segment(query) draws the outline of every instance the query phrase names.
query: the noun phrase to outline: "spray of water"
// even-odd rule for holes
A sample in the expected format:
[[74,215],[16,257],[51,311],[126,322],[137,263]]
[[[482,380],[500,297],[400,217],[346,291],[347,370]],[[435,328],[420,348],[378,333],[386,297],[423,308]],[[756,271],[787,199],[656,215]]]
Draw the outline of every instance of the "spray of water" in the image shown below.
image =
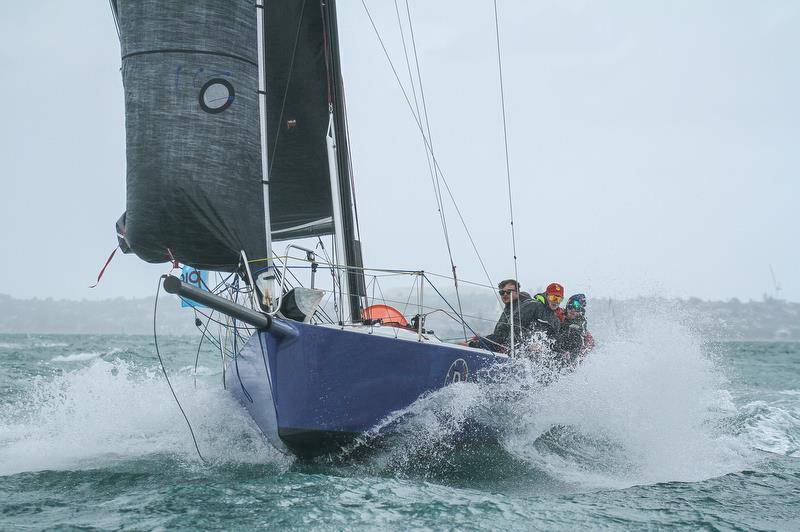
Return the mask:
[[671,322],[659,320],[645,320],[637,323],[630,337],[607,343],[597,349],[580,369],[518,403],[519,428],[513,431],[504,444],[508,450],[528,462],[572,481],[619,487],[628,485],[670,481],[696,481],[745,468],[747,451],[737,440],[719,429],[719,421],[734,413],[734,407],[725,391],[725,381],[688,330]]
[[[726,421],[736,413],[723,375],[688,328],[668,319],[654,318],[630,324],[626,332],[604,340],[575,371],[562,370],[556,365],[542,363],[543,356],[515,361],[480,383],[460,383],[423,398],[403,411],[395,413],[355,446],[378,446],[378,452],[369,461],[370,468],[382,472],[419,474],[421,460],[438,469],[452,467],[465,452],[460,444],[472,425],[496,435],[501,451],[516,468],[526,468],[531,478],[548,477],[555,482],[591,488],[614,488],[668,481],[697,481],[744,469],[753,459],[751,449],[741,437],[727,429]],[[377,435],[391,429],[390,445],[377,445]],[[497,464],[484,463],[485,475],[491,475]],[[492,461],[498,452],[491,452],[482,459]]]
[[[124,360],[105,357],[92,360],[88,365],[65,372],[56,377],[34,379],[24,397],[13,404],[5,404],[0,411],[0,475],[48,469],[79,469],[105,466],[116,462],[156,455],[169,455],[191,464],[198,460],[184,421],[157,369],[152,367],[144,369]],[[173,375],[173,383],[198,437],[198,442],[206,458],[213,462],[272,463],[279,467],[288,467],[290,461],[267,444],[239,405],[218,385],[218,375],[213,383],[200,381],[196,388],[190,370],[185,369]],[[207,368],[199,373],[209,374]]]

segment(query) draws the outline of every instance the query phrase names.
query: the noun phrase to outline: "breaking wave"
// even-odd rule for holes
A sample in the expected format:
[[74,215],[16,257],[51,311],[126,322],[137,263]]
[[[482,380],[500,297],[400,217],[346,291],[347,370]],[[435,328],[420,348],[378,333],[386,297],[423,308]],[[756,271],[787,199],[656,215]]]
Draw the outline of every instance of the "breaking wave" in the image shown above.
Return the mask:
[[766,452],[793,457],[800,457],[800,407],[796,399],[791,402],[787,400],[770,403],[763,401],[756,401],[748,404],[741,408],[738,420],[743,434],[751,447]]
[[[28,471],[87,469],[154,455],[170,455],[191,464],[199,461],[185,422],[158,368],[143,368],[122,359],[95,358],[89,364],[53,377],[35,377],[23,397],[14,402],[0,405],[0,476]],[[186,370],[170,375],[171,381],[194,430],[201,453],[211,463],[272,463],[284,468],[291,462],[267,444],[238,403],[222,389],[217,382],[196,381]]]
[[[82,352],[66,355],[59,355],[52,358],[51,362],[61,363],[78,362],[85,362],[94,359],[107,356],[113,356],[123,352],[124,350],[117,348],[112,348],[111,350],[103,351]],[[52,345],[47,347],[53,347]]]
[[44,348],[67,347],[69,346],[69,344],[64,342],[41,342],[34,344],[34,347]]
[[14,350],[23,348],[24,346],[23,344],[11,342],[0,342],[0,349],[3,350]]

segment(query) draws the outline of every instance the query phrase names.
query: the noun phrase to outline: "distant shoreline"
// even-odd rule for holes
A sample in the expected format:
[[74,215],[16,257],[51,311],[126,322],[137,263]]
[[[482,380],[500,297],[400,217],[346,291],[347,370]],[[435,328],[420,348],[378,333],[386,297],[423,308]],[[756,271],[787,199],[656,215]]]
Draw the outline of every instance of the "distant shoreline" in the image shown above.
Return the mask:
[[[686,324],[707,341],[779,341],[800,342],[800,303],[771,299],[743,302],[733,299],[728,302],[639,297],[625,300],[589,299],[588,316],[593,329],[618,330],[645,317],[663,317]],[[154,298],[88,300],[18,299],[0,293],[0,334],[72,334],[95,335],[153,335]],[[166,336],[198,336],[194,312],[188,308],[181,308],[178,297],[166,295],[159,297],[158,314],[158,334]],[[495,301],[484,294],[461,293],[464,316],[473,316],[471,327],[482,332],[493,327],[500,310]],[[428,326],[443,338],[460,336],[463,330],[455,321],[437,321],[432,315]],[[435,307],[444,306],[441,300],[426,300],[426,304]]]

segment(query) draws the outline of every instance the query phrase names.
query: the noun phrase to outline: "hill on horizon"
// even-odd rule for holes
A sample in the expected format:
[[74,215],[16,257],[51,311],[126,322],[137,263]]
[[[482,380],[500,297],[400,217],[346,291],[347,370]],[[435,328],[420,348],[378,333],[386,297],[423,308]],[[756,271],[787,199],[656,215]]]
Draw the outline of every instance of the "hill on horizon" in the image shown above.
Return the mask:
[[[800,340],[800,303],[766,298],[762,301],[742,302],[735,298],[726,302],[645,297],[619,300],[605,298],[589,299],[588,317],[593,328],[616,327],[635,319],[643,313],[656,313],[689,322],[702,335],[711,339],[770,340]],[[0,333],[63,334],[153,334],[154,297],[94,300],[40,299],[18,299],[0,293]],[[196,335],[195,314],[190,308],[181,308],[177,296],[165,294],[158,299],[158,334],[177,335]],[[483,293],[465,291],[461,295],[463,312],[471,326],[478,332],[490,332],[501,310],[497,300]],[[435,314],[430,317],[426,326],[443,338],[456,337],[463,334],[461,326],[454,320]],[[429,307],[447,307],[440,298],[428,295],[425,304]],[[411,305],[405,312],[410,315],[416,314],[416,305]],[[387,293],[389,300],[396,299]]]

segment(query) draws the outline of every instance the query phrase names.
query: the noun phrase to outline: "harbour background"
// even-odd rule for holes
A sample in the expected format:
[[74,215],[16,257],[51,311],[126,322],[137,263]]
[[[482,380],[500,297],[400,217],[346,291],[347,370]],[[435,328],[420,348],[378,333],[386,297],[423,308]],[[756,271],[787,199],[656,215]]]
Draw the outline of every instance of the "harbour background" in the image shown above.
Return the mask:
[[[800,341],[800,303],[775,298],[765,294],[762,300],[741,301],[735,297],[726,301],[706,301],[696,298],[685,299],[644,296],[628,299],[593,298],[589,292],[588,316],[590,323],[612,329],[623,328],[629,323],[638,321],[642,316],[655,314],[681,321],[706,339],[729,340],[781,340]],[[0,333],[73,334],[153,334],[154,297],[89,300],[76,300],[47,298],[19,299],[0,293]],[[469,324],[478,332],[490,332],[502,310],[498,301],[488,290],[461,290],[461,303]],[[157,322],[160,335],[198,335],[193,312],[180,306],[178,298],[161,291]],[[385,292],[386,300],[410,317],[416,312],[416,296],[408,291],[394,288]],[[443,339],[454,338],[463,333],[459,323],[440,314],[430,316],[430,327]],[[430,308],[448,308],[446,303],[434,294],[426,293],[425,304]],[[442,293],[454,306],[456,298],[451,290],[443,289]]]

